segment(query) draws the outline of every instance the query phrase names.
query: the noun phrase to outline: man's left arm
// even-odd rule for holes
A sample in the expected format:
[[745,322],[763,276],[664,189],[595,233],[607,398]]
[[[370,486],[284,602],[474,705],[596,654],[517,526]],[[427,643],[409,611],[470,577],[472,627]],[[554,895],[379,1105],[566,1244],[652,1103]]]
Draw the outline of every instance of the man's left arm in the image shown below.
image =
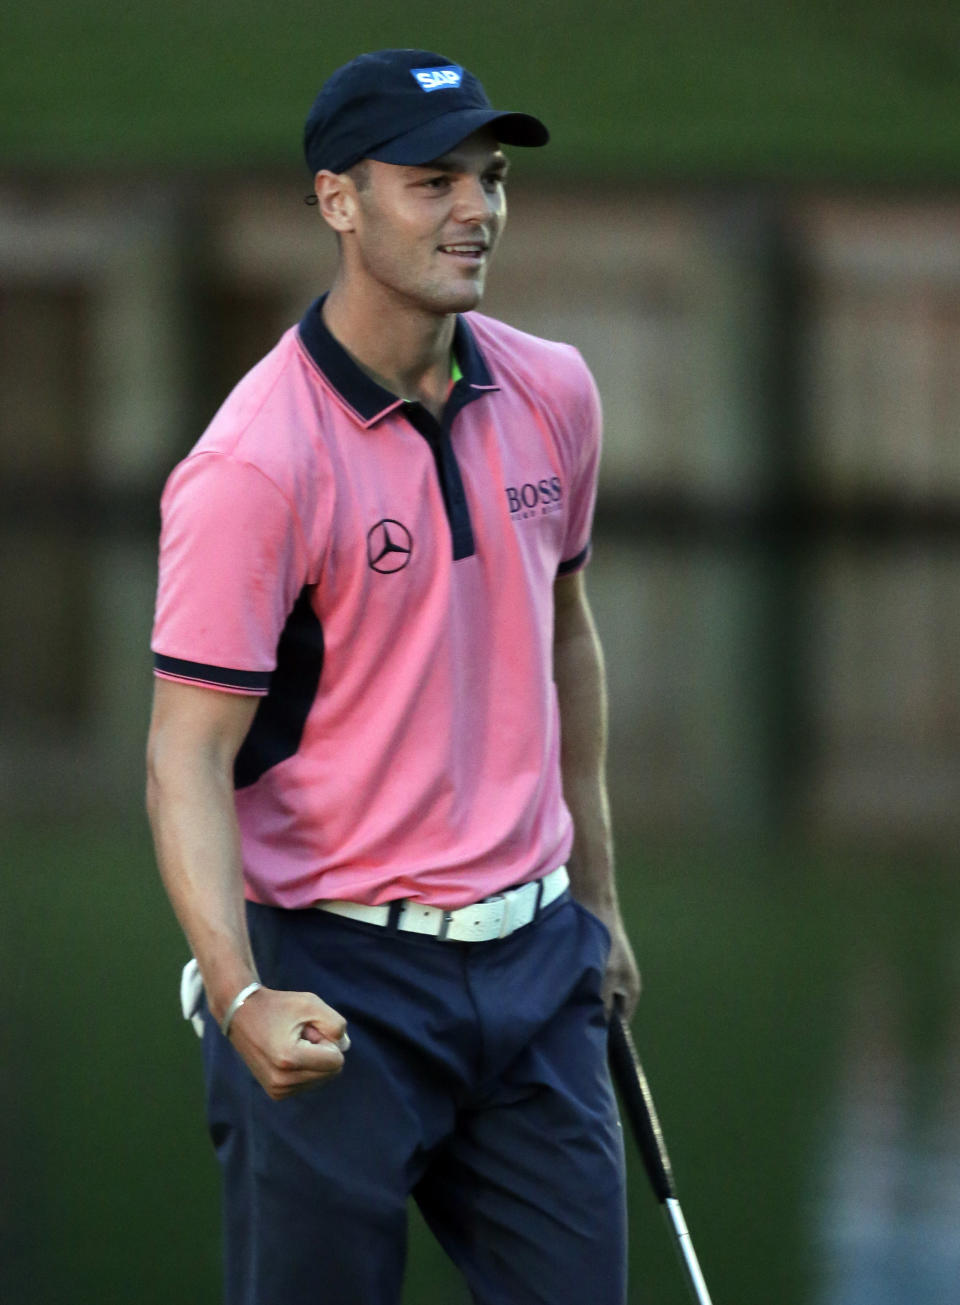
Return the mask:
[[613,840],[606,783],[607,701],[603,654],[586,595],[582,571],[555,580],[554,678],[557,688],[561,727],[561,760],[564,796],[574,823],[574,842],[569,864],[573,896],[607,925],[613,940],[604,985],[604,998],[608,1013],[616,996],[621,998],[627,1017],[632,1014],[640,992],[640,976],[620,913],[614,875]]

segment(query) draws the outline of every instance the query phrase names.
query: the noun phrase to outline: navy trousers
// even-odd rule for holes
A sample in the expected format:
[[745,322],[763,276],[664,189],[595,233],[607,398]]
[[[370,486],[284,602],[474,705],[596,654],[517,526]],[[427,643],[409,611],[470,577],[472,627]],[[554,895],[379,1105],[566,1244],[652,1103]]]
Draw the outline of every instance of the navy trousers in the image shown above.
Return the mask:
[[293,911],[250,905],[248,919],[260,976],[269,987],[314,991],[348,1019],[351,1046],[338,1079],[281,1102],[270,1101],[211,1019],[206,1020],[204,1047],[209,1127],[223,1172],[226,1305],[395,1305],[401,1298],[408,1198],[413,1196],[436,1237],[465,1276],[477,1305],[623,1305],[626,1291],[626,1215],[622,1135],[606,1064],[606,1024],[599,992],[610,940],[602,923],[566,895],[529,925],[503,940],[460,944],[391,931],[313,910]]

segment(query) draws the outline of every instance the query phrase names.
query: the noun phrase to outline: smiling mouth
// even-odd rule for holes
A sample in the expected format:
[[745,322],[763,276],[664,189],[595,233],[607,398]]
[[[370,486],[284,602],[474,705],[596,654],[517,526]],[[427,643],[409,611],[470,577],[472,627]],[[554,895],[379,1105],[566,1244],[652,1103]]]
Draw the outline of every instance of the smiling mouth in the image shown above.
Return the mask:
[[484,259],[490,247],[481,242],[458,242],[439,246],[438,250],[445,255],[465,260],[469,262],[478,263]]

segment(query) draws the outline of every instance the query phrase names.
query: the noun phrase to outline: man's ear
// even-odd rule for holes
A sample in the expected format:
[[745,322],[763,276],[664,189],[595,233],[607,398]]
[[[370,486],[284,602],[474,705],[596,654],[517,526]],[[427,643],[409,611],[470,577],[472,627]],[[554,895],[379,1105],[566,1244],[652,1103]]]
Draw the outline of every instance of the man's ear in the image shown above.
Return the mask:
[[314,180],[314,188],[320,213],[329,226],[336,232],[341,234],[354,230],[357,212],[356,188],[352,178],[346,173],[334,173],[328,170],[324,170],[317,173]]

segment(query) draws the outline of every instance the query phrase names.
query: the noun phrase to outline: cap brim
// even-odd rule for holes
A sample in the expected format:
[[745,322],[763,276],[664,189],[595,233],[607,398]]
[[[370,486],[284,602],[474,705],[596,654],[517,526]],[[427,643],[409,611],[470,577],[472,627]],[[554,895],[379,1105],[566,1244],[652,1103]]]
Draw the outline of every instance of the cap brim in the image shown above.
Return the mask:
[[491,127],[498,141],[505,144],[537,148],[549,142],[549,131],[537,117],[523,113],[485,109],[461,109],[442,115],[367,152],[366,156],[375,160],[404,166],[419,166],[438,159],[474,132],[485,126]]

